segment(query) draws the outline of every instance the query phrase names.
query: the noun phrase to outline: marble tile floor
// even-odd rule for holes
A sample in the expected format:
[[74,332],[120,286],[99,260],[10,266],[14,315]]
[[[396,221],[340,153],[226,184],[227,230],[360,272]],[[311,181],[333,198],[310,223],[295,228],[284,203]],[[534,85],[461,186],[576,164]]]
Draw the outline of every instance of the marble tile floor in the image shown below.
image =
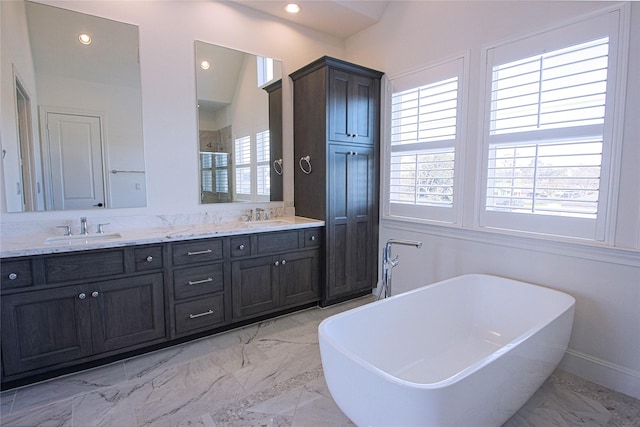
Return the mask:
[[[332,400],[323,377],[317,338],[317,327],[321,320],[338,312],[372,301],[371,296],[323,309],[311,309],[86,371],[0,393],[1,412],[0,426],[109,426],[126,427],[149,426],[325,426],[332,427],[353,425]],[[506,423],[505,427],[545,427],[560,426],[625,427],[640,426],[640,401],[604,388],[562,371],[557,370],[519,412]]]

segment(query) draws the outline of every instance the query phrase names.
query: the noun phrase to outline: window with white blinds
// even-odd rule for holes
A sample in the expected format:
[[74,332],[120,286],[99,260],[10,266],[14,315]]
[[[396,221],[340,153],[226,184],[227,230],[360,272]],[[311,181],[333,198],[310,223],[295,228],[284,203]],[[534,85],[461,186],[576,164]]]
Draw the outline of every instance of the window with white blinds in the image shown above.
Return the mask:
[[487,50],[487,109],[485,133],[484,206],[480,216],[480,225],[509,229],[599,240],[603,239],[608,189],[611,183],[609,173],[612,148],[612,107],[615,94],[617,53],[611,46],[617,46],[617,14],[616,10],[614,16],[608,13],[594,18]]
[[215,164],[216,190],[217,193],[228,194],[229,192],[229,179],[228,175],[229,161],[229,153],[214,153]]
[[212,192],[214,180],[213,179],[213,153],[201,152],[200,155],[201,186],[201,191],[206,192]]
[[268,129],[257,133],[256,136],[256,153],[257,157],[256,161],[257,169],[257,196],[270,196],[270,133]]
[[235,189],[237,197],[243,199],[250,198],[251,194],[251,140],[250,136],[245,136],[235,139],[235,148],[234,152],[235,160]]
[[454,222],[456,217],[453,207],[455,202],[456,148],[461,143],[460,124],[462,105],[462,83],[465,60],[463,57],[391,79],[392,93],[391,97],[390,152],[388,163],[388,215],[408,218]]

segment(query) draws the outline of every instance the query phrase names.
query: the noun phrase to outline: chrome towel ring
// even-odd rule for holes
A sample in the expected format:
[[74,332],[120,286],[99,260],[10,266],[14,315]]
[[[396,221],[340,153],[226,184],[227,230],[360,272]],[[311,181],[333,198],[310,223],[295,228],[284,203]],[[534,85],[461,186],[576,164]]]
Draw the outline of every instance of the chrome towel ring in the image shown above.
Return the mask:
[[274,170],[278,175],[282,175],[283,171],[283,159],[276,159],[278,160],[274,160],[273,165]]
[[[312,173],[312,167],[310,161],[310,156],[306,155],[308,156],[301,157],[299,161],[299,166],[303,173],[308,174]],[[305,168],[305,164],[306,162],[306,166]]]

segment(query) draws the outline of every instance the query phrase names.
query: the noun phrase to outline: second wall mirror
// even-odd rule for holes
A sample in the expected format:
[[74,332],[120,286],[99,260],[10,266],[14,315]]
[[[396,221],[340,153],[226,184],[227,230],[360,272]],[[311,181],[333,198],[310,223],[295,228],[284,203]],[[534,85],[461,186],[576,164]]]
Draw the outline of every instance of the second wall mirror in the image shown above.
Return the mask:
[[282,67],[280,61],[196,40],[195,45],[198,121],[198,145],[200,176],[199,184],[200,203],[258,202],[283,201],[282,178],[283,169],[282,154],[282,94],[281,89]]

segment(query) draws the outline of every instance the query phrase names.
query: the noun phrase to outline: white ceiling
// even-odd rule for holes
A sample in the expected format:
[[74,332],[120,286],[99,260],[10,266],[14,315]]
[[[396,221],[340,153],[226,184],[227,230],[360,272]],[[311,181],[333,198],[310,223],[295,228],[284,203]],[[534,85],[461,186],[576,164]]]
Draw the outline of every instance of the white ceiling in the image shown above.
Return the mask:
[[[385,0],[275,0],[230,0],[233,2],[315,30],[341,38],[346,38],[379,21],[390,1]],[[292,2],[299,4],[301,8],[300,12],[296,14],[287,13],[284,9],[287,3]]]

